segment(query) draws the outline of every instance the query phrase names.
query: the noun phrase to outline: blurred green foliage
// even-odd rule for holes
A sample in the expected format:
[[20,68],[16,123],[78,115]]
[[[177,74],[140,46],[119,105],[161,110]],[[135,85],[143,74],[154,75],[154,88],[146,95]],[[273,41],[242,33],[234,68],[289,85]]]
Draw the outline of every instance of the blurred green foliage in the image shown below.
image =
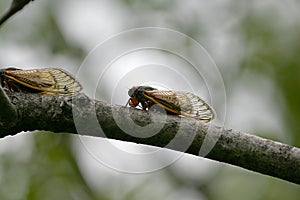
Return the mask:
[[85,53],[82,48],[79,47],[69,41],[62,31],[61,28],[57,22],[57,18],[56,13],[52,10],[55,9],[51,7],[46,10],[39,20],[35,28],[39,30],[32,30],[27,37],[20,38],[24,44],[29,44],[37,46],[41,44],[48,46],[49,53],[55,56],[56,55],[67,54],[72,59],[80,60],[84,58]]
[[[117,174],[112,178],[123,184],[121,189],[114,185],[108,188],[113,191],[108,194],[105,192],[107,188],[96,187],[91,187],[78,166],[74,153],[71,148],[72,136],[42,132],[37,132],[26,135],[31,142],[26,149],[18,149],[22,152],[10,151],[3,151],[0,156],[0,199],[116,199],[117,195],[113,195],[114,191],[124,193],[121,199],[163,199],[167,199],[169,194],[188,189],[203,194],[204,199],[262,199],[266,200],[293,199],[298,199],[300,195],[300,189],[297,185],[230,166],[221,165],[220,169],[209,179],[204,179],[184,176],[184,171],[191,171],[187,165],[182,171],[170,167],[163,170],[164,176],[149,173],[143,182],[134,188],[125,184],[135,177],[128,175]],[[255,8],[251,9],[251,3],[244,3],[243,8],[248,7],[247,13],[237,16],[239,26],[235,27],[242,39],[241,44],[244,54],[237,69],[238,73],[230,74],[227,80],[237,84],[237,77],[241,74],[250,72],[270,79],[276,89],[274,95],[275,109],[280,112],[287,132],[292,138],[292,145],[300,146],[300,126],[298,122],[300,118],[300,66],[299,52],[300,48],[300,28],[299,17],[282,11],[278,8],[265,8],[258,11]],[[56,10],[60,1],[47,1],[41,9],[38,20],[33,24],[29,21],[24,22],[25,28],[14,24],[14,18],[21,17],[31,8],[27,7],[11,19],[2,27],[1,32],[12,34],[14,39],[12,42],[35,49],[41,46],[45,47],[53,58],[62,54],[74,62],[81,62],[86,53],[81,46],[77,46],[68,39],[68,35],[61,30]],[[134,14],[124,20],[124,27],[133,27],[156,25],[176,29],[194,37],[203,34],[203,22],[208,27],[210,18],[203,19],[194,11],[189,13],[192,17],[187,20],[178,12],[180,1],[150,1],[124,0],[115,3],[124,10]],[[225,10],[229,11],[235,18],[235,12],[240,13],[239,3],[229,2],[227,7],[216,8],[215,15]],[[157,19],[163,18],[167,24],[154,23],[151,21],[154,13]],[[7,2],[0,2],[0,12],[9,4]],[[161,188],[167,188],[163,194],[156,192]],[[31,3],[38,7],[41,2],[35,1]],[[284,17],[289,17],[289,20],[280,20]],[[204,37],[209,37],[209,30]],[[202,4],[196,4],[200,8]],[[197,39],[203,40],[203,36]],[[295,5],[300,6],[296,1]]]
[[[1,181],[0,198],[3,199],[56,199],[108,199],[100,196],[96,198],[94,194],[90,189],[81,174],[71,149],[71,143],[70,136],[62,134],[56,134],[44,132],[36,132],[34,136],[26,141],[28,142],[32,139],[33,143],[29,149],[18,149],[21,151],[27,151],[24,155],[24,152],[19,153],[25,157],[17,156],[15,151],[2,154],[0,163],[1,167]],[[24,139],[31,136],[27,135]]]
[[242,34],[245,38],[245,48],[247,53],[241,64],[241,70],[248,70],[258,75],[270,78],[276,88],[276,92],[274,95],[274,102],[278,105],[277,109],[282,113],[282,119],[284,122],[287,132],[292,138],[292,145],[300,147],[300,126],[298,123],[300,120],[300,94],[298,93],[300,90],[300,61],[299,57],[300,43],[300,22],[292,18],[288,21],[284,23],[276,23],[276,19],[278,20],[282,18],[277,12],[270,12],[266,11],[259,13],[249,13],[241,22],[241,28]]

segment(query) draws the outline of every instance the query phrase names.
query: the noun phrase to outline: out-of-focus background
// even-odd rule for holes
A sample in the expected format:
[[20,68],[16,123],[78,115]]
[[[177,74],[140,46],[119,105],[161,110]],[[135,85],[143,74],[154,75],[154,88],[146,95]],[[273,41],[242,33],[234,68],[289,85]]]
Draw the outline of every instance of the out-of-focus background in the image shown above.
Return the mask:
[[[184,1],[174,0],[156,1],[118,0],[120,1],[100,0],[73,1],[69,0],[38,0],[31,3],[5,23],[0,30],[0,67],[15,66],[23,68],[62,67],[71,73],[75,74],[95,47],[123,31],[144,27],[159,27],[172,29],[185,34],[201,44],[214,61],[222,76],[227,97],[225,102],[216,101],[216,111],[227,108],[225,126],[234,129],[300,147],[300,62],[300,3],[294,0],[278,1],[200,1],[196,0]],[[236,167],[197,157],[184,155],[171,164],[161,169],[146,173],[126,173],[112,168],[93,157],[78,136],[67,134],[57,134],[46,132],[30,132],[0,139],[0,199],[131,199],[183,199],[187,200],[206,199],[218,200],[259,199],[298,199],[300,195],[300,186],[291,183]],[[88,94],[93,91],[88,85],[97,85],[99,77],[94,78],[93,74],[98,68],[92,68],[80,78]],[[94,92],[96,98],[110,100],[107,87],[115,81],[113,74],[106,74],[107,79],[100,89]],[[114,144],[130,151],[149,151],[146,146],[113,141]],[[147,163],[132,163],[138,166],[158,164],[175,153],[164,152],[162,156]],[[118,154],[107,155],[121,168],[129,162]],[[107,139],[88,138],[96,145],[105,152]],[[1,13],[9,6],[10,0],[1,0],[0,7]],[[123,96],[126,103],[128,88],[125,88]],[[186,46],[182,45],[181,49],[188,49],[190,44],[186,41]],[[180,87],[180,83],[175,81],[172,87]],[[215,87],[215,92],[224,88]],[[165,79],[173,80],[168,74]]]

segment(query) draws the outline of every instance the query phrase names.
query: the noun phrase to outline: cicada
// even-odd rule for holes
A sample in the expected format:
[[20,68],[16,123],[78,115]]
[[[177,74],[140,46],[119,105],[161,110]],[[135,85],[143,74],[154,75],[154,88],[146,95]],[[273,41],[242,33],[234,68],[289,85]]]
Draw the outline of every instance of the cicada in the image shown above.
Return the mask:
[[188,92],[167,90],[158,90],[155,88],[148,86],[135,86],[128,90],[128,94],[130,98],[127,103],[126,106],[128,105],[132,107],[136,107],[140,105],[143,110],[150,110],[151,107],[156,104],[164,109],[170,114],[178,115],[199,120],[206,122],[210,121],[214,118],[215,114],[213,110],[206,102],[196,95],[192,93]]
[[11,68],[0,69],[0,82],[2,87],[9,91],[7,93],[18,92],[39,93],[43,94],[47,94],[72,95],[80,91],[81,91],[82,87],[78,81],[66,72],[61,69],[55,68],[35,69],[27,70],[23,70],[11,67]]

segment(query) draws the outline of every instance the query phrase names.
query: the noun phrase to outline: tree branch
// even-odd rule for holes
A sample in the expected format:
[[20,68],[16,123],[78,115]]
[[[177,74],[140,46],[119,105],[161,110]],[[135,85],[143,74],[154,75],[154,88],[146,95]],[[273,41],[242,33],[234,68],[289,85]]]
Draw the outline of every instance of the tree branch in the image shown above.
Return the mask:
[[[199,156],[201,146],[207,138],[213,140],[217,138],[216,143],[213,148],[205,157],[215,160],[242,167],[257,172],[286,180],[295,183],[300,184],[300,149],[295,147],[265,139],[252,135],[222,128],[211,124],[206,124],[193,119],[167,115],[165,122],[159,132],[153,136],[149,136],[149,129],[153,130],[161,126],[162,114],[156,113],[151,114],[141,110],[114,105],[112,106],[103,102],[90,99],[82,93],[73,98],[62,96],[54,96],[34,94],[14,93],[10,98],[12,103],[17,111],[17,117],[15,120],[15,124],[8,129],[3,123],[0,123],[0,137],[17,134],[22,131],[45,130],[56,132],[66,132],[91,136],[102,137],[167,148]],[[134,125],[130,124],[126,118],[128,114],[135,123]],[[138,129],[137,135],[134,133],[137,125],[144,128]],[[186,144],[190,145],[186,148],[182,147]],[[92,122],[97,119],[96,123]]]
[[8,19],[16,13],[22,9],[23,9],[23,7],[31,1],[34,1],[32,0],[13,0],[9,8],[9,9],[6,10],[0,18],[0,27],[1,29],[1,25]]
[[0,126],[5,126],[7,130],[8,129],[13,126],[15,125],[15,120],[17,116],[17,112],[15,108],[11,103],[9,98],[6,95],[1,86],[0,88],[0,104],[2,108],[1,107],[0,118]]

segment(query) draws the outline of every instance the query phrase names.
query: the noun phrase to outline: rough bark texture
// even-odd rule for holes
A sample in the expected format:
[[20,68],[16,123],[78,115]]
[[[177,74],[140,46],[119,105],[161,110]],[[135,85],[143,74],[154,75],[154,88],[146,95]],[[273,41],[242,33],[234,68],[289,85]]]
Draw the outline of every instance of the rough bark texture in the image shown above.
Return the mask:
[[[58,133],[63,132],[99,137],[103,137],[166,148],[191,154],[198,156],[203,154],[200,150],[202,144],[205,138],[205,145],[217,141],[210,152],[209,144],[207,150],[208,154],[203,153],[208,158],[241,167],[264,174],[283,179],[298,184],[300,183],[300,149],[295,147],[265,139],[252,135],[232,130],[226,129],[216,126],[211,123],[207,124],[191,119],[168,115],[165,120],[161,114],[157,113],[150,114],[141,110],[114,105],[112,106],[106,103],[90,99],[83,94],[79,94],[73,97],[15,93],[9,98],[14,108],[17,112],[17,116],[13,123],[9,123],[6,127],[7,120],[0,121],[0,137],[17,134],[22,131],[45,130]],[[151,135],[151,130],[159,130],[157,134]],[[134,121],[134,125],[130,124],[127,117]],[[1,112],[6,109],[1,107]]]

